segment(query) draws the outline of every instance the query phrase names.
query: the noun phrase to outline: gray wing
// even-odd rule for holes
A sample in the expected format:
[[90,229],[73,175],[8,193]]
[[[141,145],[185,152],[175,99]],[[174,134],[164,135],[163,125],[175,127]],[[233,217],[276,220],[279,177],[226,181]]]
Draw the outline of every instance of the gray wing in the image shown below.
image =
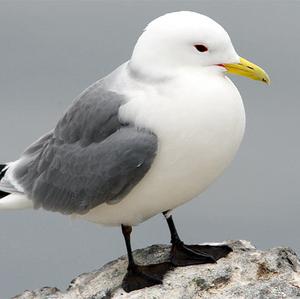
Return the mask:
[[60,121],[54,130],[49,133],[28,148],[24,153],[14,172],[14,176],[18,183],[24,188],[25,192],[33,201],[36,208],[42,207],[48,210],[61,212],[65,214],[78,213],[84,213],[104,202],[112,203],[122,198],[142,179],[149,169],[156,154],[157,146],[157,137],[149,131],[139,129],[129,124],[121,124],[118,118],[119,107],[125,102],[122,96],[104,89],[96,85],[89,89],[78,98]]

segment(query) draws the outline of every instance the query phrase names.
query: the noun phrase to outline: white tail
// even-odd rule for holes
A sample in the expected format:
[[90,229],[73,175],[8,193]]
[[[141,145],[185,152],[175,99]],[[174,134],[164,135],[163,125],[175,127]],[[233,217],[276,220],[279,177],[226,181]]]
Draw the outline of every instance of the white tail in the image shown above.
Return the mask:
[[25,194],[19,193],[12,193],[14,194],[10,194],[2,198],[0,198],[0,210],[9,210],[22,209],[33,208],[33,201],[28,199]]

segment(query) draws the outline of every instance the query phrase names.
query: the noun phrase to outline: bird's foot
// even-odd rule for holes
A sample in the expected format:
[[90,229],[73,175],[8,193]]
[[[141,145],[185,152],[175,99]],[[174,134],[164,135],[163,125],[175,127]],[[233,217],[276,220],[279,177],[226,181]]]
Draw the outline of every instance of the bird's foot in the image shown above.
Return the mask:
[[219,259],[228,255],[233,250],[229,246],[225,245],[218,245],[214,246],[210,245],[186,245],[182,242],[178,242],[172,245],[171,254],[171,263],[175,266],[184,266],[202,264],[211,263],[215,263]]
[[143,266],[141,265],[136,265],[129,267],[127,272],[124,278],[122,283],[122,287],[126,292],[130,292],[135,290],[142,289],[146,287],[150,287],[155,285],[162,284],[163,277],[168,271],[173,269],[174,267],[170,262],[164,262],[166,263],[155,264]]

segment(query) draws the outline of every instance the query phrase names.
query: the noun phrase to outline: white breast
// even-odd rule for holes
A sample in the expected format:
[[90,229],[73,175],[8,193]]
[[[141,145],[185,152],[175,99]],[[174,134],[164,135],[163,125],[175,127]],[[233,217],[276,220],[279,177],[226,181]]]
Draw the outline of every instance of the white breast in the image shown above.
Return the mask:
[[138,126],[149,128],[157,135],[159,143],[157,156],[150,170],[129,195],[117,204],[112,205],[102,204],[83,216],[87,220],[107,225],[117,225],[121,224],[134,225],[165,210],[172,209],[192,199],[202,192],[212,182],[220,175],[233,158],[239,146],[243,136],[245,124],[245,115],[242,100],[238,91],[231,81],[225,77],[219,76],[213,80],[189,74],[189,75],[167,84],[156,85],[155,88],[142,88],[134,94],[130,95],[131,100],[125,105],[121,107],[120,113],[121,119],[132,121]]

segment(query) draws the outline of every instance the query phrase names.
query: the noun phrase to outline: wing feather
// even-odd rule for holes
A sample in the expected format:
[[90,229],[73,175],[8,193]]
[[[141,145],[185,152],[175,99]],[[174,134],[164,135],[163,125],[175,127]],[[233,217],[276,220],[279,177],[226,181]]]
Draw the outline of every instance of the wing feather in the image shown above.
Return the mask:
[[58,211],[65,214],[78,213],[82,214],[104,202],[113,203],[123,198],[144,176],[150,168],[157,151],[157,136],[146,130],[139,129],[129,124],[124,124],[119,121],[118,114],[119,108],[125,101],[123,96],[103,89],[99,83],[86,90],[74,103],[58,123],[55,129],[30,146],[13,169],[13,177],[22,188],[28,197],[32,199],[36,208],[42,207],[47,210]]

